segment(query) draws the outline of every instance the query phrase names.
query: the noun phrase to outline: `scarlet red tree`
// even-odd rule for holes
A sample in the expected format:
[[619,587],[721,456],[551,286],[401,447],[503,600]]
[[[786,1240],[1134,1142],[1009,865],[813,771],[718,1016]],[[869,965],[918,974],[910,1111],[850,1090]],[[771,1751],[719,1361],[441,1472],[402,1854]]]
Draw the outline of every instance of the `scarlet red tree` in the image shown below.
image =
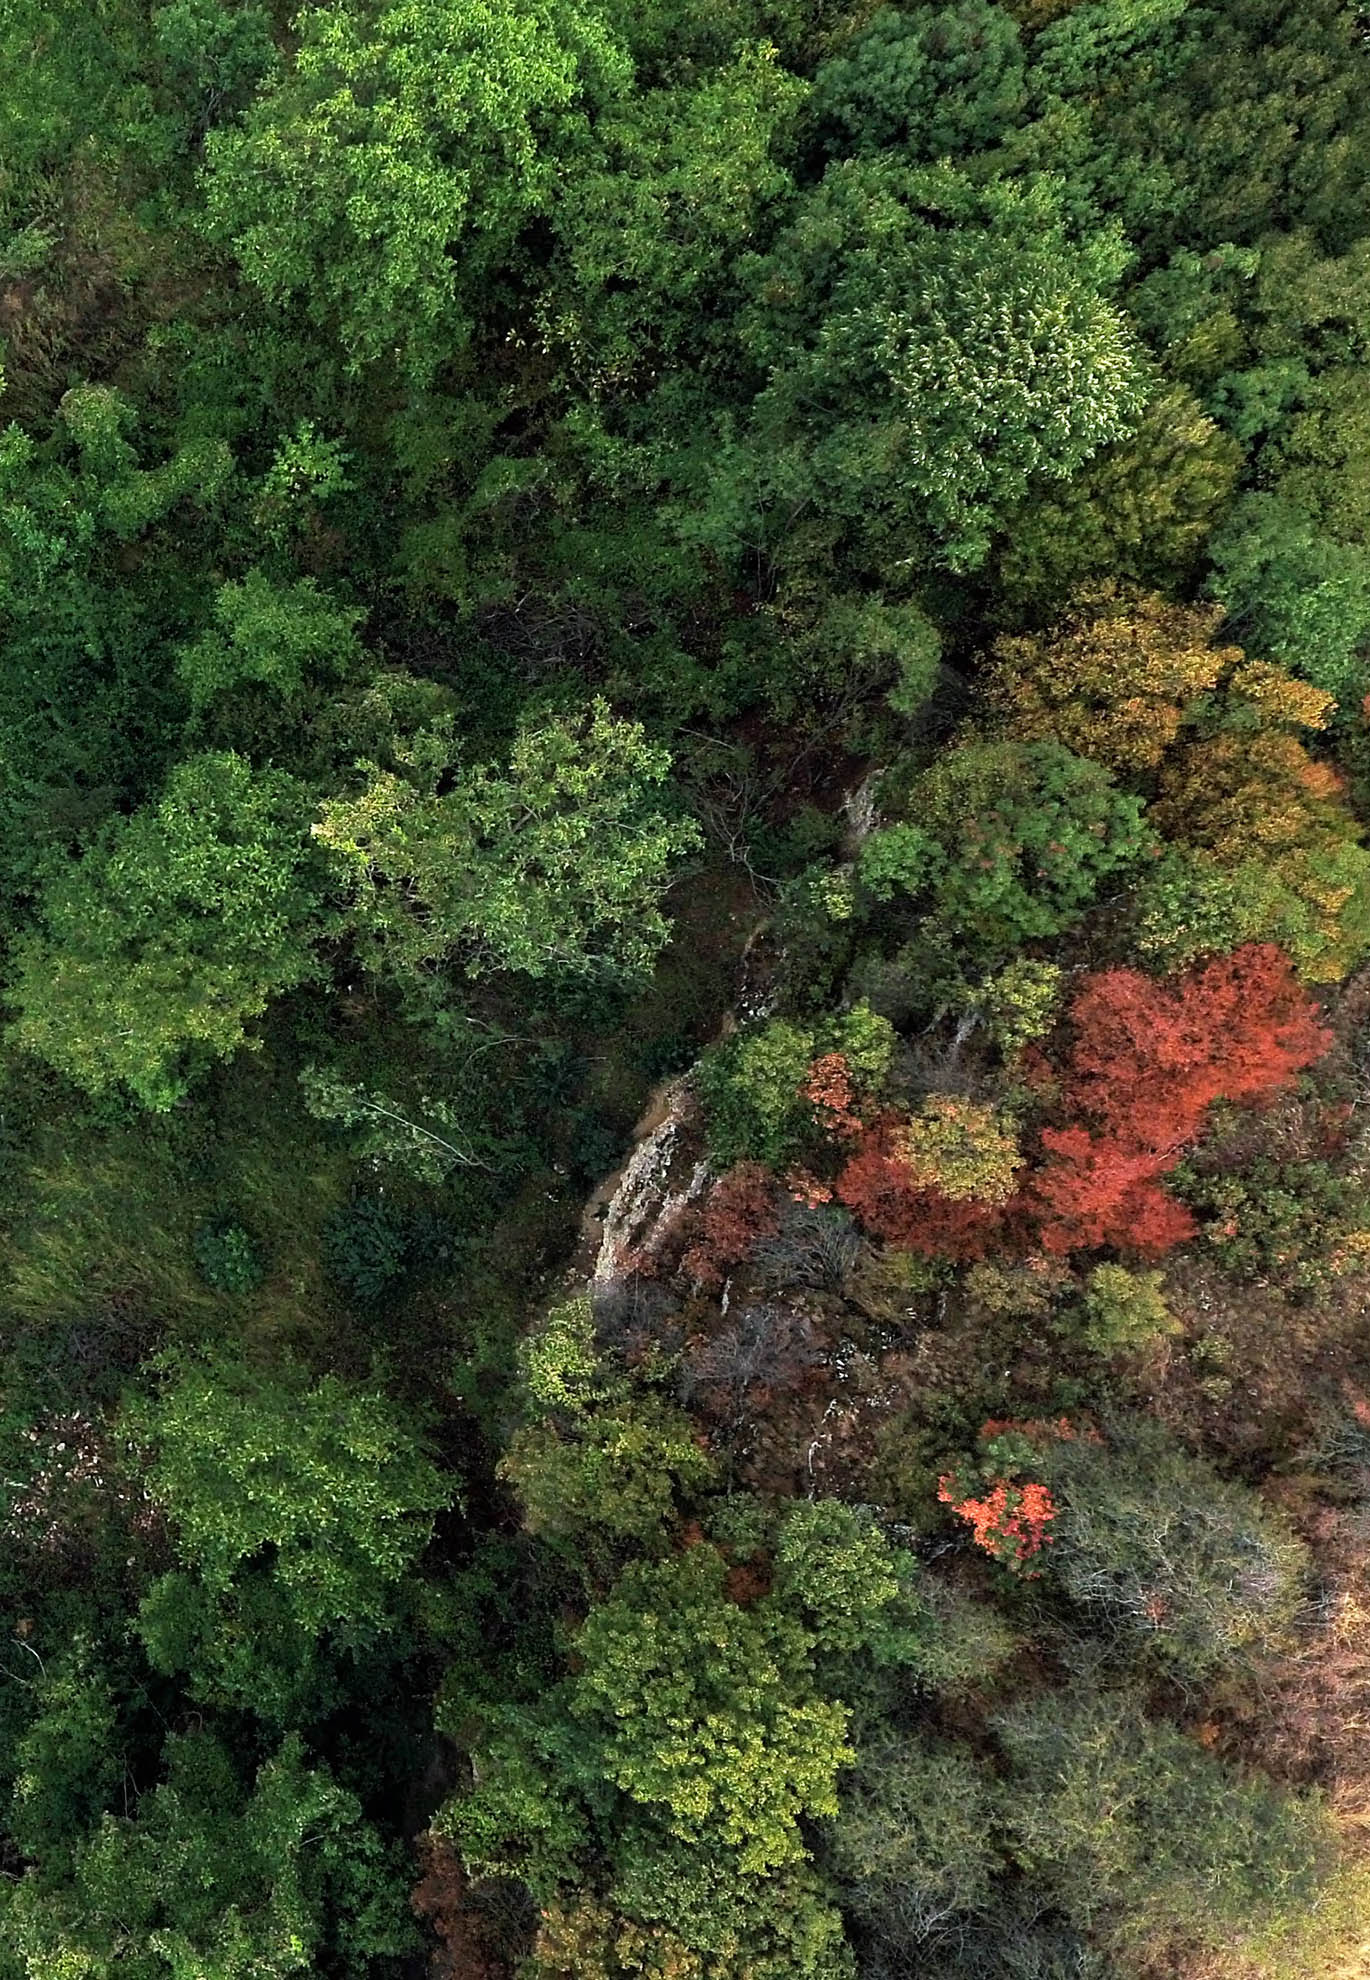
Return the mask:
[[1142,1255],[1159,1255],[1194,1233],[1190,1212],[1166,1193],[1162,1182],[1201,1131],[1215,1100],[1256,1101],[1270,1097],[1325,1052],[1332,1038],[1282,953],[1270,944],[1251,944],[1163,983],[1126,968],[1085,978],[1070,1007],[1070,1042],[1058,1070],[1060,1122],[1040,1132],[1041,1160],[1005,1206],[954,1200],[936,1188],[921,1186],[901,1150],[897,1122],[888,1117],[866,1132],[837,1179],[836,1191],[869,1232],[900,1248],[960,1259],[981,1258],[992,1243],[1015,1237],[1054,1252],[1109,1246]]
[[899,1144],[899,1122],[885,1120],[868,1133],[837,1179],[836,1192],[870,1233],[897,1247],[926,1255],[972,1260],[983,1257],[1001,1231],[1001,1207],[972,1199],[955,1200],[936,1188],[919,1185]]
[[1199,1133],[1207,1107],[1216,1099],[1253,1100],[1269,1096],[1325,1053],[1332,1039],[1281,951],[1272,944],[1249,944],[1226,956],[1214,958],[1171,983],[1159,983],[1133,970],[1111,970],[1087,979],[1071,1005],[1073,1040],[1066,1072],[1066,1105],[1101,1132],[1127,1146],[1162,1153],[1177,1151]]
[[1042,1131],[1047,1160],[1024,1192],[1044,1247],[1058,1252],[1100,1244],[1157,1256],[1193,1233],[1193,1219],[1161,1186],[1161,1180],[1200,1133],[1210,1104],[1219,1099],[1254,1101],[1271,1096],[1325,1052],[1332,1039],[1282,953],[1271,944],[1252,944],[1195,968],[1172,983],[1159,983],[1127,968],[1104,972],[1085,980],[1071,1007],[1072,1041],[1063,1073],[1063,1107],[1079,1124]]

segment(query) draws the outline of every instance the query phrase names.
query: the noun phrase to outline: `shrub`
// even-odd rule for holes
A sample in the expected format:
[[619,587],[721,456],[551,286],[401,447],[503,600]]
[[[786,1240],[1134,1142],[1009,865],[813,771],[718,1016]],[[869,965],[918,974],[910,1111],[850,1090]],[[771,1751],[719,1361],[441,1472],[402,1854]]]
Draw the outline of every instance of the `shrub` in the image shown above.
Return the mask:
[[406,1270],[409,1253],[409,1223],[399,1205],[382,1197],[361,1197],[331,1217],[323,1232],[323,1257],[328,1270],[344,1292],[365,1306],[379,1300],[393,1289]]
[[1168,1309],[1163,1292],[1163,1275],[1157,1271],[1133,1272],[1118,1264],[1100,1263],[1091,1271],[1084,1298],[1084,1320],[1079,1332],[1085,1344],[1100,1355],[1142,1350],[1161,1337],[1179,1332],[1179,1324]]
[[199,1226],[194,1238],[194,1253],[197,1265],[206,1283],[216,1291],[230,1295],[244,1295],[255,1291],[263,1282],[265,1271],[258,1246],[245,1228],[232,1219],[219,1219]]
[[1048,1488],[1035,1480],[1017,1484],[1001,1478],[992,1481],[984,1497],[958,1496],[962,1489],[953,1473],[939,1480],[938,1498],[970,1526],[975,1545],[1012,1571],[1034,1579],[1040,1571],[1027,1565],[1054,1537],[1047,1529],[1058,1513]]

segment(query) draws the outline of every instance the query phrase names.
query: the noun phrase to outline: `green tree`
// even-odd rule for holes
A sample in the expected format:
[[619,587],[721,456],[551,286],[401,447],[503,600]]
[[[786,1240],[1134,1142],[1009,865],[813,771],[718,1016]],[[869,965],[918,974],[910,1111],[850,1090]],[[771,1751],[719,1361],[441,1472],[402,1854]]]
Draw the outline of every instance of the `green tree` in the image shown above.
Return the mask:
[[778,1169],[795,1159],[822,1126],[813,1098],[803,1090],[813,1062],[818,1056],[839,1055],[856,1097],[865,1101],[878,1095],[889,1071],[896,1038],[890,1022],[862,1003],[815,1026],[801,1026],[780,1017],[738,1032],[705,1054],[694,1075],[706,1112],[710,1152],[724,1169],[750,1159]]
[[241,113],[264,78],[274,70],[279,60],[269,8],[258,4],[228,4],[226,0],[165,0],[153,13],[157,80],[176,102],[187,148],[210,129]]
[[201,608],[198,586],[233,465],[227,448],[218,440],[190,439],[155,465],[141,465],[159,450],[139,451],[136,407],[111,388],[83,385],[66,392],[51,423],[45,414],[30,433],[13,424],[0,435],[0,857],[6,874],[28,891],[51,849],[66,850],[116,807],[133,808],[159,781],[184,724],[184,698],[176,686],[170,650]]
[[40,1674],[34,1701],[37,1711],[14,1748],[15,1780],[7,1829],[23,1855],[55,1868],[68,1860],[73,1846],[112,1801],[125,1769],[116,1705],[108,1677],[92,1657],[89,1644],[77,1640],[51,1668],[35,1665]]
[[309,579],[287,585],[273,583],[261,570],[253,570],[241,581],[222,586],[216,595],[213,627],[179,653],[177,666],[195,708],[203,708],[218,694],[242,681],[264,683],[286,696],[297,695],[307,680],[354,671],[363,655],[355,630],[363,612],[334,602]]
[[740,1871],[734,1851],[673,1842],[629,1829],[618,1855],[612,1897],[632,1919],[667,1927],[685,1942],[696,1968],[709,1980],[732,1980],[740,1973],[759,1980],[851,1980],[855,1964],[829,1884],[806,1862],[788,1863],[757,1874]]
[[628,1862],[609,1903],[587,1894],[546,1906],[529,1965],[529,1980],[622,1980],[645,1975],[661,1980],[733,1980],[742,1973],[750,1980],[850,1980],[855,1968],[840,1914],[830,1900],[825,1883],[805,1865],[744,1879],[728,1861],[680,1848],[668,1853],[648,1848]]
[[174,1106],[199,1068],[247,1043],[246,1023],[263,1012],[271,998],[316,972],[315,945],[329,924],[323,901],[321,864],[308,843],[306,794],[292,779],[274,772],[256,773],[237,755],[207,753],[176,766],[157,804],[107,824],[80,858],[52,870],[39,899],[39,928],[14,946],[9,995],[19,1011],[10,1038],[95,1094],[121,1082],[154,1111]]
[[715,1466],[701,1444],[696,1424],[684,1411],[633,1385],[597,1356],[589,1300],[580,1299],[557,1309],[520,1352],[529,1420],[516,1430],[499,1465],[499,1474],[516,1488],[530,1532],[577,1543],[577,1551],[591,1549],[600,1533],[614,1542],[633,1541],[647,1550],[662,1544],[679,1495],[695,1494],[713,1481]]
[[1145,400],[1139,359],[1120,316],[1105,296],[1120,266],[1118,242],[1101,234],[1084,246],[1071,242],[1048,187],[978,186],[948,167],[914,171],[883,160],[834,164],[771,250],[748,273],[753,302],[740,320],[744,348],[766,382],[742,438],[718,458],[704,514],[689,528],[732,553],[761,544],[779,561],[842,542],[867,574],[934,556],[957,570],[983,564],[993,535],[1034,477],[1063,480],[1101,446],[1129,431]]
[[1370,631],[1370,547],[1339,541],[1320,531],[1308,514],[1281,492],[1248,494],[1238,503],[1209,546],[1215,568],[1209,590],[1225,605],[1234,633],[1255,650],[1308,679],[1350,709],[1363,698],[1370,676],[1362,650]]
[[1307,514],[1320,529],[1338,541],[1370,550],[1370,416],[1366,404],[1370,367],[1363,365],[1332,365],[1307,381],[1300,393],[1298,407],[1261,458],[1263,476],[1273,479],[1279,494]]
[[1079,1438],[1045,1447],[1040,1461],[1059,1508],[1051,1527],[1050,1573],[1093,1622],[1132,1655],[1150,1656],[1181,1677],[1198,1678],[1282,1637],[1299,1606],[1308,1557],[1300,1542],[1248,1488],[1221,1478],[1209,1465],[1174,1446],[1156,1426],[1138,1423],[1103,1444]]
[[1313,1897],[1331,1844],[1326,1817],[1317,1802],[1298,1799],[1216,1762],[1196,1741],[1167,1725],[1149,1723],[1130,1697],[1080,1690],[1051,1694],[1003,1716],[996,1727],[1012,1767],[1001,1801],[1008,1851],[1044,1895],[1049,1892],[1078,1926],[1125,1944],[1163,1943],[1177,1925],[1201,1944],[1227,1944],[1301,1908]]
[[[972,739],[945,753],[927,770],[908,782],[896,769],[881,794],[881,802],[907,816],[870,834],[862,848],[859,873],[877,877],[877,893],[898,886],[927,908],[930,923],[971,954],[993,965],[1008,962],[1026,941],[1062,933],[1079,919],[1106,880],[1139,862],[1152,844],[1140,799],[1118,790],[1108,770],[1056,743]],[[913,846],[908,833],[918,833],[918,855],[903,873],[890,864],[889,848]]]
[[1133,432],[1103,449],[1067,482],[1044,483],[1008,518],[994,569],[1011,607],[1024,606],[1038,614],[1064,600],[1080,586],[1115,577],[1173,590],[1177,574],[1196,570],[1213,527],[1231,499],[1242,463],[1242,448],[1206,414],[1191,391],[1172,385],[1151,397]]
[[839,1888],[844,1908],[893,1953],[906,1956],[939,1933],[987,1910],[1003,1867],[993,1832],[993,1787],[990,1779],[963,1748],[906,1737],[864,1750],[855,1770],[843,1781],[838,1815],[824,1824],[824,1861]]
[[955,0],[955,4],[909,10],[881,7],[851,46],[818,69],[810,111],[831,153],[863,156],[896,146],[909,155],[928,160],[989,147],[1004,135],[1026,105],[1025,66],[1019,31],[1009,13],[987,0]]
[[269,1374],[254,1373],[240,1362],[221,1360],[168,1362],[159,1394],[130,1402],[124,1416],[125,1431],[146,1453],[147,1490],[169,1519],[184,1573],[163,1578],[144,1601],[143,1628],[155,1661],[176,1668],[184,1650],[200,1656],[197,1636],[243,1676],[245,1698],[252,1701],[252,1674],[237,1642],[256,1616],[276,1636],[293,1631],[306,1642],[331,1628],[364,1635],[385,1620],[396,1591],[431,1537],[433,1512],[452,1503],[454,1487],[440,1476],[398,1408],[379,1393],[351,1389],[331,1374],[312,1384],[287,1363]]
[[312,321],[339,338],[352,364],[397,360],[417,375],[429,372],[467,339],[486,285],[506,274],[522,226],[549,208],[564,161],[588,144],[587,108],[608,98],[628,80],[627,62],[596,11],[579,6],[515,5],[509,0],[390,0],[379,8],[309,7],[296,17],[293,61],[261,89],[240,125],[212,132],[206,146],[208,223],[215,238],[232,248],[248,278],[273,302],[298,297]]
[[165,1781],[143,1795],[133,1815],[110,1815],[78,1841],[69,1875],[38,1861],[15,1888],[0,1921],[0,1944],[28,1975],[78,1974],[97,1980],[277,1980],[327,1969],[360,1980],[413,1949],[403,1863],[363,1817],[360,1803],[322,1768],[308,1766],[301,1742],[293,1736],[259,1769],[251,1793],[244,1793],[227,1750],[208,1733],[194,1732],[167,1741]]
[[368,767],[368,786],[359,796],[326,801],[314,831],[351,890],[351,915],[379,965],[401,976],[431,968],[456,953],[474,976],[498,967],[528,973],[631,977],[647,970],[669,931],[659,905],[673,862],[698,840],[695,826],[660,810],[653,794],[669,772],[669,757],[634,723],[619,720],[598,700],[584,716],[524,726],[514,743],[508,775],[481,765],[449,777],[458,749],[450,728],[436,727],[418,736],[404,757],[406,776]]

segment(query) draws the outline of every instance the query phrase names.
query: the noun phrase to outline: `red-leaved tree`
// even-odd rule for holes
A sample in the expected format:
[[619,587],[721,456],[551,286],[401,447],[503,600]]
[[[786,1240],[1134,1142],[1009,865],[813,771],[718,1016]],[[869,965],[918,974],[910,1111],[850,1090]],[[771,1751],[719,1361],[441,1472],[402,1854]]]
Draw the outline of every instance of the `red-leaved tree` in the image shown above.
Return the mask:
[[762,1163],[749,1162],[736,1165],[714,1184],[701,1210],[697,1213],[681,1263],[686,1274],[704,1288],[714,1290],[721,1286],[727,1273],[743,1261],[759,1239],[774,1232],[778,1222],[776,1179]]
[[1065,1078],[1065,1105],[1097,1131],[1130,1148],[1175,1153],[1199,1134],[1207,1108],[1214,1100],[1255,1100],[1270,1096],[1325,1053],[1332,1039],[1281,951],[1272,944],[1249,944],[1226,956],[1215,958],[1169,983],[1159,983],[1129,969],[1108,970],[1085,980],[1070,1009],[1073,1037]]
[[1145,1255],[1160,1255],[1196,1229],[1189,1212],[1166,1193],[1160,1182],[1203,1129],[1208,1108],[1215,1100],[1252,1101],[1268,1098],[1325,1053],[1332,1038],[1282,953],[1271,944],[1252,944],[1196,968],[1168,984],[1124,968],[1086,978],[1071,1006],[1072,1043],[1063,1070],[1062,1109],[1082,1124],[1042,1131],[1045,1160],[1022,1194],[1044,1249],[1058,1252],[1108,1245]]
[[919,1187],[897,1145],[898,1122],[887,1120],[869,1131],[837,1179],[836,1193],[867,1231],[897,1248],[922,1254],[966,1260],[982,1259],[1001,1233],[1003,1208],[971,1199],[953,1200],[935,1188]]
[[1046,1251],[1061,1253],[1076,1249],[1109,1246],[1157,1257],[1192,1235],[1197,1227],[1188,1210],[1161,1187],[1160,1177],[1172,1166],[1176,1156],[1128,1149],[1120,1139],[1091,1135],[1086,1129],[1044,1129],[1041,1138],[1047,1159],[1024,1189],[1024,1204],[1036,1227],[1039,1242]]
[[1084,979],[1070,1007],[1071,1044],[1054,1071],[1043,1061],[1037,1086],[1063,1118],[1040,1134],[1041,1155],[1011,1201],[1001,1206],[951,1199],[935,1188],[920,1187],[899,1148],[898,1122],[889,1116],[865,1132],[837,1179],[836,1192],[868,1232],[901,1249],[964,1260],[981,1258],[993,1245],[1019,1242],[1051,1252],[1110,1247],[1144,1256],[1159,1256],[1194,1233],[1193,1217],[1163,1188],[1163,1180],[1198,1136],[1214,1100],[1259,1101],[1275,1094],[1327,1050],[1332,1037],[1280,949],[1253,943],[1163,983],[1130,969],[1109,970]]

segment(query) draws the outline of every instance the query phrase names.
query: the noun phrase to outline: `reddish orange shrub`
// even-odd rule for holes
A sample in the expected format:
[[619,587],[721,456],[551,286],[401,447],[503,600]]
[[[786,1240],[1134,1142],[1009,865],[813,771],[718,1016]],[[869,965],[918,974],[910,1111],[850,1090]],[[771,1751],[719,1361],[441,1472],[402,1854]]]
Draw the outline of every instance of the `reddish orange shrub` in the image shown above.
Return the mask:
[[939,1481],[938,1498],[971,1526],[974,1544],[1011,1569],[1031,1577],[1038,1572],[1024,1565],[1052,1539],[1046,1528],[1058,1511],[1047,1486],[1032,1481],[1018,1486],[1002,1479],[995,1481],[984,1498],[956,1497],[959,1490],[954,1474],[945,1474]]

